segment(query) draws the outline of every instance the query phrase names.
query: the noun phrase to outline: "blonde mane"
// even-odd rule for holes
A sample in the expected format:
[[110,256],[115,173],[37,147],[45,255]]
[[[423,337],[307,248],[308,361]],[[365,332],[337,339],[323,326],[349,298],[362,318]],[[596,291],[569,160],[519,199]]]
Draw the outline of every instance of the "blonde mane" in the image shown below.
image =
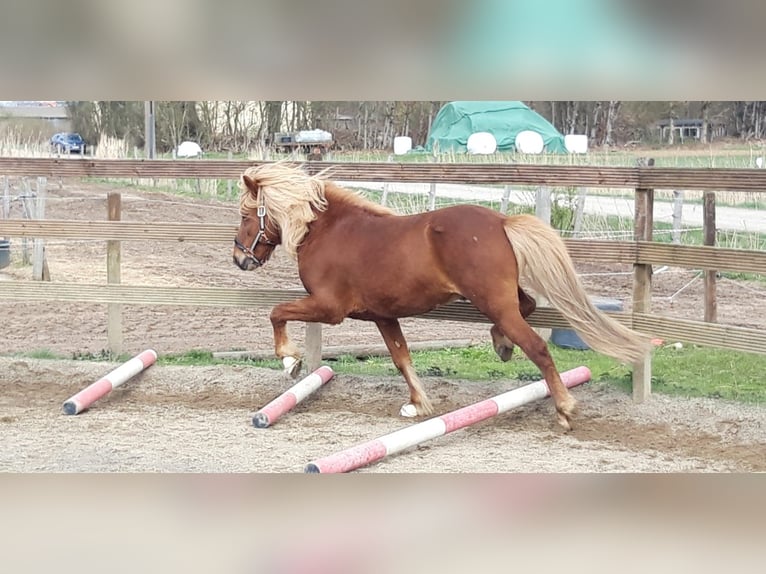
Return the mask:
[[317,214],[326,210],[328,205],[328,196],[377,214],[393,214],[390,210],[371,202],[324,179],[325,171],[316,176],[310,176],[299,168],[281,163],[271,163],[248,168],[243,174],[254,181],[258,188],[258,195],[254,194],[240,179],[240,213],[244,216],[256,211],[262,195],[268,218],[279,228],[281,236],[281,245],[292,259],[297,259],[297,250],[308,231],[308,225],[317,218]]

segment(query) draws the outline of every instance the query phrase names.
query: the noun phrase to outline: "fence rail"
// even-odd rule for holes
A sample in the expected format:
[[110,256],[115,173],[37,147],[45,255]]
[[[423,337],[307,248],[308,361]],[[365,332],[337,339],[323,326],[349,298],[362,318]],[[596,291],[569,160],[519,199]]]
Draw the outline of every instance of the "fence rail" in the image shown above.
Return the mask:
[[[237,231],[237,225],[160,222],[147,223],[139,222],[8,219],[0,221],[0,234],[10,237],[103,240],[143,240],[177,242],[218,242],[231,243]],[[703,269],[734,271],[766,274],[766,259],[761,251],[722,248],[706,246],[689,246],[652,242],[604,241],[600,240],[566,239],[568,250],[574,260],[639,264],[665,265]]]
[[[486,164],[418,164],[372,163],[346,164],[320,162],[304,164],[312,174],[329,168],[328,177],[342,181],[360,181],[610,187],[628,187],[636,190],[634,241],[565,240],[572,259],[593,262],[614,262],[634,265],[633,310],[629,313],[609,313],[620,322],[654,336],[715,347],[766,354],[766,331],[658,316],[650,313],[652,264],[706,270],[705,317],[716,317],[706,306],[715,304],[715,270],[725,270],[766,274],[766,252],[703,246],[687,246],[652,242],[654,188],[760,192],[766,191],[766,170],[700,169],[642,167],[598,167]],[[268,307],[303,296],[303,291],[199,287],[168,287],[119,284],[119,269],[114,267],[120,241],[231,242],[237,225],[162,222],[156,223],[119,221],[119,213],[110,213],[110,221],[79,221],[12,219],[0,220],[0,236],[14,237],[101,240],[109,242],[112,255],[110,281],[105,285],[16,281],[0,283],[0,299],[23,301],[64,301],[108,304],[111,310],[108,329],[110,345],[118,345],[121,339],[113,334],[122,325],[113,318],[120,304]],[[139,178],[237,178],[247,167],[264,162],[219,160],[99,160],[80,158],[0,158],[0,174],[16,176]],[[482,322],[488,322],[470,303],[457,301],[420,316],[425,319]],[[639,401],[650,391],[651,367],[649,359],[634,366],[634,397]],[[540,308],[529,318],[532,326],[569,328],[567,321],[554,309]],[[713,200],[706,208],[705,227],[706,237],[715,235],[715,206]],[[312,325],[312,340],[317,348],[322,342]],[[321,353],[312,346],[306,356],[321,357]],[[118,194],[110,194],[113,205],[119,206]]]
[[[48,302],[53,301],[95,304],[113,304],[269,308],[277,304],[298,299],[306,295],[305,291],[236,288],[147,286],[111,284],[52,283],[15,281],[0,283],[0,299],[22,301]],[[683,340],[694,344],[766,354],[766,331],[644,314],[617,312],[606,313],[625,325],[661,338]],[[456,301],[419,316],[424,319],[487,323],[490,321],[468,302]],[[538,308],[529,318],[529,323],[536,328],[570,328],[569,322],[554,308]]]
[[[329,169],[328,176],[336,180],[415,183],[512,184],[539,186],[584,186],[591,187],[766,192],[766,169],[619,167],[459,163],[368,163],[307,162],[304,166],[308,172],[315,174]],[[268,162],[243,160],[122,160],[75,158],[0,158],[0,174],[12,176],[40,176],[54,178],[87,177],[104,178],[191,179],[237,179],[246,168]]]

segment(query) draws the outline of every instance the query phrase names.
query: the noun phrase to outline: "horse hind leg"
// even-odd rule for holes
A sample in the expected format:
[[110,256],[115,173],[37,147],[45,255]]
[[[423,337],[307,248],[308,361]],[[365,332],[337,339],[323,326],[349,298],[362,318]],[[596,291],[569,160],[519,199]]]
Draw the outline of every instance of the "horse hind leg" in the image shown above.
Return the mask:
[[490,330],[490,333],[494,349],[499,358],[504,362],[509,361],[512,357],[514,347],[514,343],[504,335],[497,325],[493,325]]
[[410,353],[399,323],[397,319],[375,320],[375,322],[382,336],[391,356],[393,362],[404,378],[410,390],[410,402],[402,406],[400,413],[404,417],[425,416],[434,413],[433,407],[413,367]]
[[[509,361],[512,357],[514,346],[514,342],[504,334],[496,324],[491,327],[490,332],[494,349],[499,358],[504,362]],[[536,301],[523,290],[519,286],[518,290],[519,306],[522,317],[526,319],[530,315],[536,310]]]
[[572,428],[571,421],[577,403],[561,380],[559,373],[556,368],[545,341],[533,330],[519,313],[508,312],[500,321],[501,328],[511,337],[527,356],[540,370],[546,381],[555,405],[559,424],[568,431]]
[[[527,323],[513,299],[507,299],[501,304],[486,305],[476,306],[496,324],[501,332],[518,345],[527,356],[540,370],[546,381],[555,405],[559,424],[568,431],[572,428],[571,422],[577,403],[563,383],[548,350],[547,344]],[[506,309],[499,312],[491,312],[490,309]]]

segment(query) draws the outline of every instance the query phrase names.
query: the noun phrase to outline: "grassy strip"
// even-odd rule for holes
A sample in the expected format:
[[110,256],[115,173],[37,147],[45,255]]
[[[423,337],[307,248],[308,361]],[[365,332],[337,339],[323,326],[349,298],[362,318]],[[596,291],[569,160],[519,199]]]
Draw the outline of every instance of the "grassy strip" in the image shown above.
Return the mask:
[[[670,344],[654,350],[652,374],[653,392],[674,396],[717,398],[759,404],[766,403],[766,384],[762,376],[766,368],[766,356],[686,345],[679,349]],[[503,380],[538,381],[541,376],[536,366],[517,350],[511,361],[504,363],[497,359],[489,343],[466,348],[413,352],[413,361],[419,375],[424,378],[433,377],[467,380]],[[594,382],[616,386],[626,392],[631,390],[631,369],[595,352],[562,349],[550,344],[549,348],[558,368],[562,371],[585,365],[591,369]],[[256,361],[245,359],[215,359],[210,351],[193,350],[182,354],[161,355],[157,361],[161,365],[194,366],[223,365],[251,366],[279,370],[283,367],[278,360]],[[372,357],[361,360],[348,356],[326,361],[339,374],[389,377],[399,376],[389,357]],[[71,359],[102,361],[107,360],[126,361],[131,355],[110,356],[108,352],[76,354]],[[48,359],[66,358],[45,350],[22,355],[29,358]]]
[[[761,374],[766,366],[766,356],[698,347],[688,345],[680,349],[670,346],[659,348],[654,353],[652,381],[654,392],[679,396],[711,397],[758,403],[766,402],[766,385]],[[517,350],[513,359],[505,364],[498,360],[490,344],[468,348],[413,353],[413,360],[419,374],[425,377],[432,376],[470,380],[490,380],[509,379],[534,382],[542,377],[536,366]],[[551,353],[558,367],[562,371],[585,365],[591,369],[594,381],[616,385],[628,392],[631,388],[631,369],[609,358],[591,351],[568,350],[549,345]],[[389,376],[398,374],[388,358],[371,358],[361,361],[348,356],[331,364],[338,373]]]

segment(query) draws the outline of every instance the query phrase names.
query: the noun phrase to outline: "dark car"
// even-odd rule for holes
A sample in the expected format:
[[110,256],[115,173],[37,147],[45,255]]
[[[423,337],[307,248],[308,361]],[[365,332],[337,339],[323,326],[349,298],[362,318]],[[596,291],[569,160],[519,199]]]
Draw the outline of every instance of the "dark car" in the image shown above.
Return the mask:
[[50,143],[54,150],[59,153],[78,153],[85,154],[86,148],[86,144],[82,137],[77,133],[66,133],[62,132],[56,134],[51,137]]

